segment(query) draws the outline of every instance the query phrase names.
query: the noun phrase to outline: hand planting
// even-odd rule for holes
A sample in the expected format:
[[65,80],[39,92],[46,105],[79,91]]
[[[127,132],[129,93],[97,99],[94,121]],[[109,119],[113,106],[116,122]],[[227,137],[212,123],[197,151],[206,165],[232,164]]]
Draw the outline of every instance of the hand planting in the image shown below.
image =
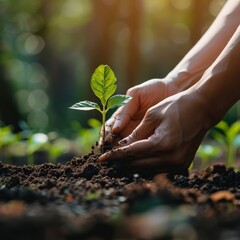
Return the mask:
[[[92,90],[96,96],[100,99],[101,103],[101,108],[98,103],[93,102],[85,100],[74,104],[70,109],[87,111],[90,110],[97,110],[101,113],[102,117],[102,142],[104,146],[106,131],[105,132],[106,115],[110,109],[115,108],[122,106],[128,102],[132,98],[129,96],[119,94],[113,95],[115,93],[117,86],[115,83],[117,80],[115,75],[112,69],[107,65],[101,65],[97,67],[92,75],[90,84]],[[103,146],[101,146],[101,150],[103,153]]]

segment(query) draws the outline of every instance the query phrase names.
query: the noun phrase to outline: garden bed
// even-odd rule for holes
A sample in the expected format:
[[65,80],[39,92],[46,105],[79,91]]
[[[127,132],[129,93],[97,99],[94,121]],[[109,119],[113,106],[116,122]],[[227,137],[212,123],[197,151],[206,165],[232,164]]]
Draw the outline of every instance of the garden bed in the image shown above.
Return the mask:
[[40,165],[26,166],[19,166],[0,163],[0,227],[1,239],[47,240],[101,239],[230,239],[240,239],[240,173],[221,165],[214,165],[201,172],[185,172],[173,174],[145,175],[138,171],[121,165],[98,164],[98,155],[90,154],[80,157],[76,157],[65,164],[55,164],[45,163]]

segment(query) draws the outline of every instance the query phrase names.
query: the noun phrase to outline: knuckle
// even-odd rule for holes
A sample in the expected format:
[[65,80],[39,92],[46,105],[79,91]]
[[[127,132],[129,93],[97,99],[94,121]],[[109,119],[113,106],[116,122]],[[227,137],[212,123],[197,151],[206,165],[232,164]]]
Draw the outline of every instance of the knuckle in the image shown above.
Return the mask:
[[145,115],[145,119],[147,120],[152,119],[154,119],[156,115],[154,108],[149,108],[146,113]]
[[134,97],[136,94],[137,96],[138,90],[139,89],[135,86],[136,87],[133,87],[127,90],[126,96],[127,95]]
[[136,130],[133,130],[132,134],[130,136],[131,140],[141,139],[141,133],[138,129],[134,129]]

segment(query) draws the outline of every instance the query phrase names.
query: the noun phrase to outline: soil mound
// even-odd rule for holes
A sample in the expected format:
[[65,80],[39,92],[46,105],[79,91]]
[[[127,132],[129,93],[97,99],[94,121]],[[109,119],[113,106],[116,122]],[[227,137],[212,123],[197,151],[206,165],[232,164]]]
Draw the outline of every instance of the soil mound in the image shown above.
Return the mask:
[[90,154],[88,155],[74,158],[65,164],[52,164],[48,163],[30,166],[17,166],[0,163],[0,225],[1,239],[42,239],[46,240],[61,239],[176,239],[227,239],[231,237],[240,238],[240,228],[238,227],[240,218],[240,173],[231,168],[227,168],[223,165],[214,165],[199,173],[189,172],[170,174],[147,175],[120,164],[99,164],[98,155]]

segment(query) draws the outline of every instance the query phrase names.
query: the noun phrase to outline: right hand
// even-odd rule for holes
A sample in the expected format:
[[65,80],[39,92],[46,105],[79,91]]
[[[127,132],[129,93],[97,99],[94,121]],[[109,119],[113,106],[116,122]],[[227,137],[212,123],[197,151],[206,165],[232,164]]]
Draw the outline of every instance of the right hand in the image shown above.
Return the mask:
[[105,153],[99,157],[99,162],[114,161],[119,161],[139,170],[142,169],[145,173],[149,170],[156,173],[161,172],[178,171],[188,169],[201,142],[206,133],[213,124],[212,119],[210,114],[211,106],[198,91],[194,91],[186,90],[167,98],[150,108],[145,115],[141,123],[134,130],[131,134],[120,142],[120,147],[114,149]]
[[155,105],[164,99],[178,92],[173,86],[164,79],[153,79],[138,85],[134,86],[127,91],[126,95],[133,97],[126,105],[118,109],[106,123],[106,140],[112,144],[112,145],[116,145],[119,140],[131,134],[134,129],[139,125],[148,109]]

